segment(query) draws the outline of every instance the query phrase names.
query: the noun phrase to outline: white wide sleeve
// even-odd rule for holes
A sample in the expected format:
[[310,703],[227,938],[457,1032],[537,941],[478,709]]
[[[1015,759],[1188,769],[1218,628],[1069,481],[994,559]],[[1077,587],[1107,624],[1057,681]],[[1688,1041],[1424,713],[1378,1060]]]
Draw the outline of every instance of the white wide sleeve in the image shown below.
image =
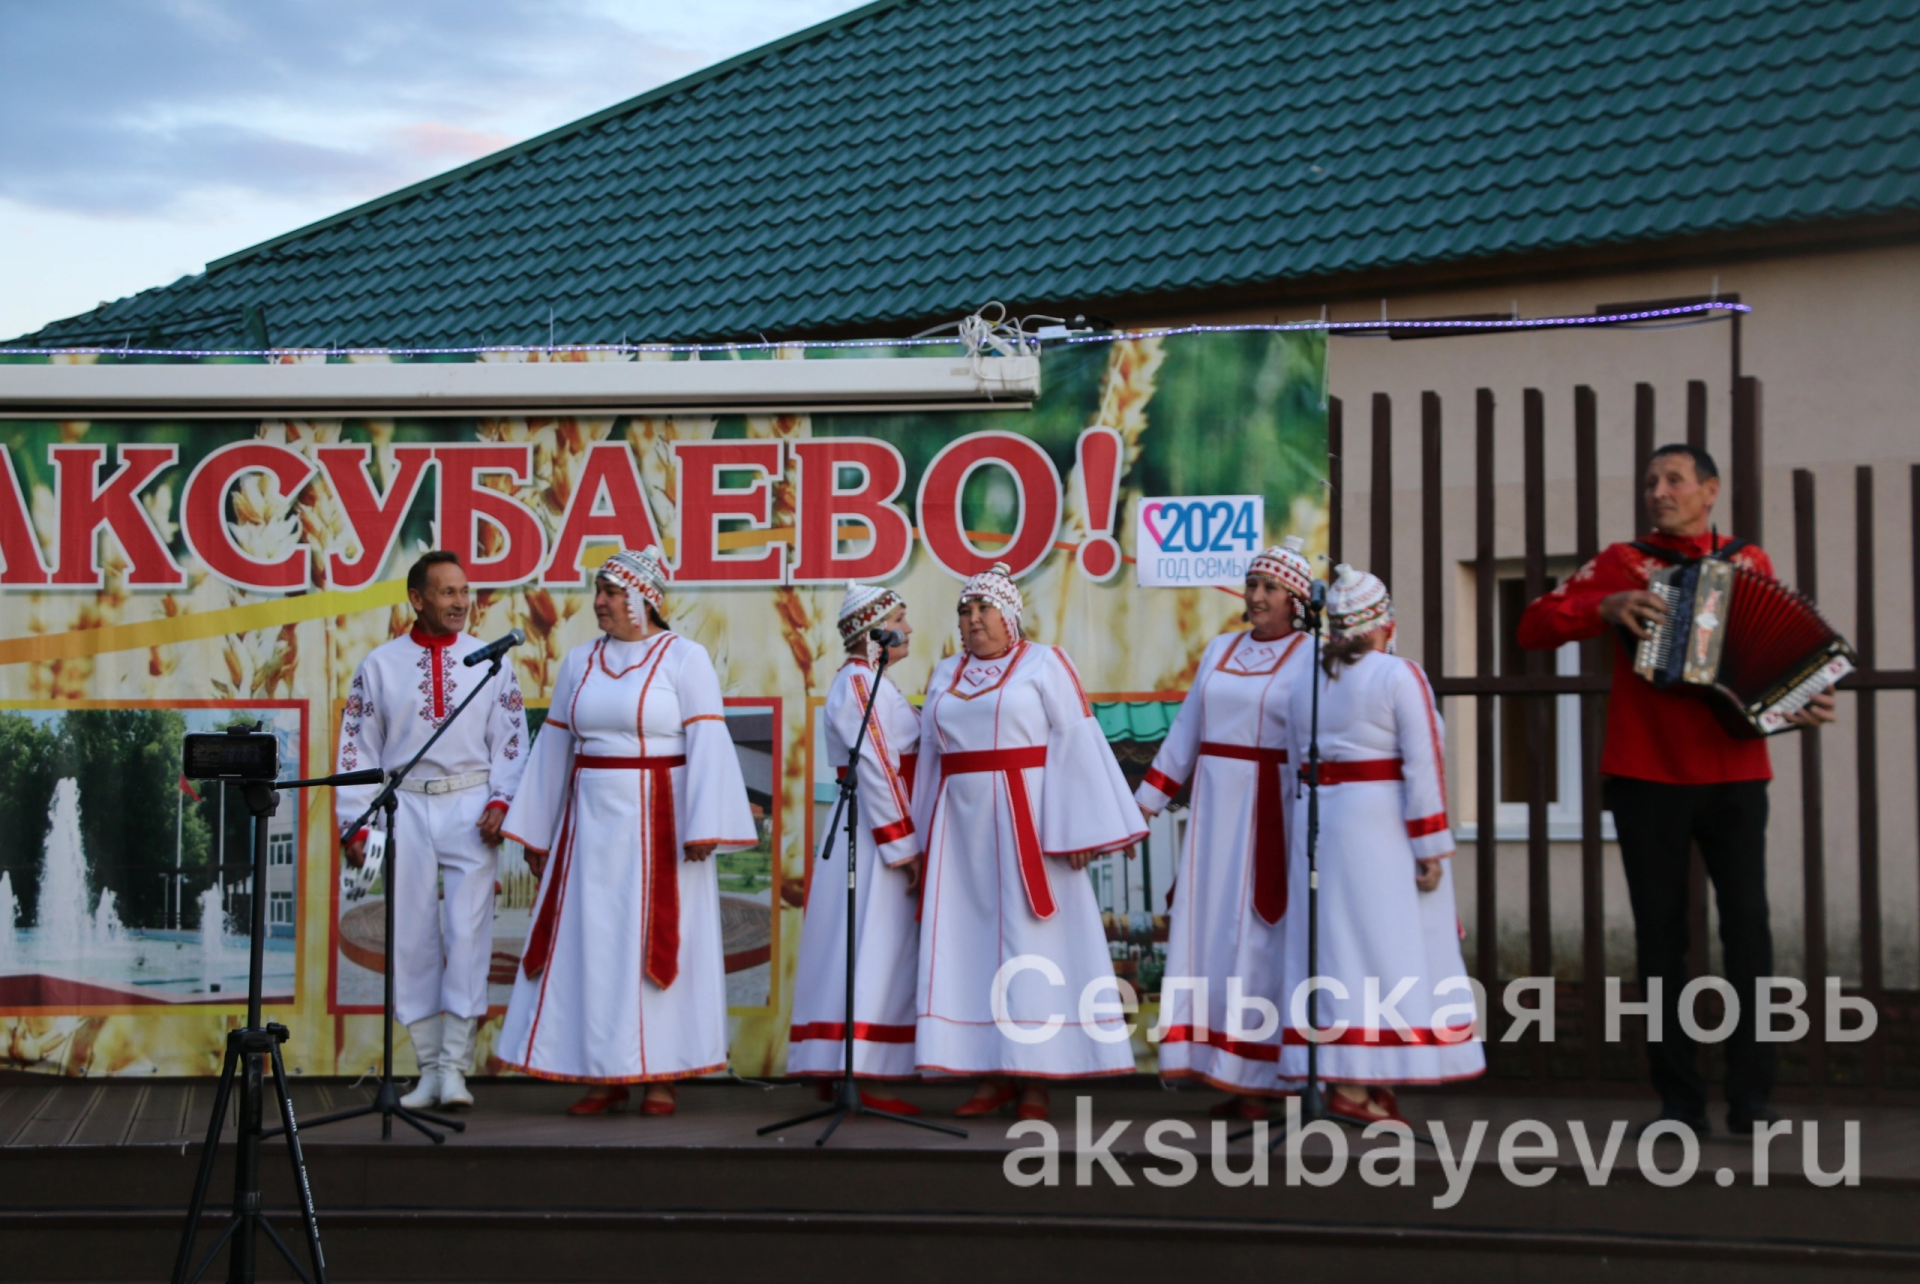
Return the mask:
[[1062,856],[1081,851],[1110,852],[1132,846],[1147,833],[1138,807],[1068,658],[1058,648],[1036,646],[1037,681],[1050,723],[1040,821],[1041,846],[1048,855]]
[[736,751],[726,725],[722,695],[712,662],[704,648],[683,638],[673,649],[680,653],[676,675],[676,689],[681,708],[686,748],[685,793],[681,800],[684,829],[680,843],[716,842],[718,853],[753,848],[759,841]]
[[[384,729],[380,713],[378,684],[370,656],[356,669],[345,705],[336,759],[336,770],[341,773],[381,767]],[[336,828],[343,827],[359,817],[381,788],[377,785],[337,787],[334,792]],[[366,829],[363,825],[356,834],[346,836],[349,840],[364,836]]]
[[1392,681],[1393,706],[1402,759],[1404,820],[1415,858],[1450,856],[1456,849],[1447,818],[1444,767],[1444,727],[1424,671],[1412,661],[1403,661]]
[[1141,808],[1155,815],[1168,805],[1190,778],[1196,762],[1201,741],[1202,695],[1206,681],[1218,662],[1220,650],[1228,643],[1229,635],[1223,635],[1210,642],[1203,652],[1193,684],[1163,742],[1134,797]]
[[488,710],[487,744],[489,759],[489,807],[507,808],[515,796],[526,767],[530,741],[525,714],[524,699],[512,666],[508,664],[496,680],[496,688]]
[[563,657],[556,679],[549,711],[524,760],[502,832],[530,850],[541,853],[549,852],[558,836],[557,831],[566,806],[577,742],[567,719],[585,669],[584,656],[591,648],[578,648]]
[[[898,752],[885,735],[889,699],[904,699],[890,683],[881,691],[867,735],[862,739],[858,764],[858,790],[860,821],[868,829],[882,862],[892,867],[911,861],[921,850],[909,800],[909,791],[898,770]],[[851,744],[858,733],[861,714],[874,687],[870,675],[856,669],[843,689],[843,696],[833,715],[842,743]]]
[[921,729],[911,801],[911,813],[917,833],[923,845],[930,831],[941,785],[941,744],[936,725],[936,704],[952,679],[953,670],[959,662],[958,657],[950,657],[934,667],[921,709]]

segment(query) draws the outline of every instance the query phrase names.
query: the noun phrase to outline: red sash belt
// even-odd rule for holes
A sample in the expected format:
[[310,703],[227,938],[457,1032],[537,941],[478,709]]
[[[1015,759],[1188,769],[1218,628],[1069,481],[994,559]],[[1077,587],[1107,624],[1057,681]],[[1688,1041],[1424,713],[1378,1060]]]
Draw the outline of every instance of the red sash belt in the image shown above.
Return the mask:
[[1254,762],[1257,766],[1253,818],[1253,907],[1263,922],[1275,925],[1285,913],[1288,904],[1287,849],[1282,803],[1280,767],[1290,761],[1287,750],[1203,741],[1199,755]]
[[[1403,779],[1401,758],[1321,762],[1318,769],[1320,785],[1333,785],[1353,783],[1397,781]],[[1300,776],[1305,779],[1307,769],[1303,766]]]
[[550,960],[558,919],[563,907],[573,843],[573,812],[578,773],[583,770],[629,770],[651,773],[650,850],[647,854],[648,912],[643,950],[645,975],[665,989],[677,978],[680,920],[677,873],[679,857],[670,770],[687,764],[685,755],[626,758],[575,756],[569,781],[567,803],[554,853],[557,866],[529,937],[521,965],[530,979],[539,977]]
[[1020,872],[1032,911],[1042,920],[1051,918],[1058,909],[1051,890],[1037,829],[1023,775],[1024,769],[1045,767],[1046,760],[1045,745],[1011,749],[947,753],[941,757],[941,781],[951,776],[987,772],[1000,772],[1006,782],[1015,832]]

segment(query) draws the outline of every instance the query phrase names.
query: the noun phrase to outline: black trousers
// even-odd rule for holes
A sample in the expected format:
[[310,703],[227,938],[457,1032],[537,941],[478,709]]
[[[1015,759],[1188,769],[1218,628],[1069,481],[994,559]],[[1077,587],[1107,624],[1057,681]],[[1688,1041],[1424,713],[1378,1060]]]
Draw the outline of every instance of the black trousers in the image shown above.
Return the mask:
[[1662,1041],[1648,1043],[1651,1080],[1670,1114],[1699,1115],[1706,1109],[1706,1086],[1697,1068],[1694,1041],[1679,1027],[1679,993],[1688,980],[1690,849],[1697,842],[1714,889],[1719,915],[1725,975],[1740,998],[1739,1020],[1725,1044],[1728,1103],[1735,1112],[1765,1105],[1774,1082],[1774,1046],[1756,1041],[1756,978],[1772,975],[1773,954],[1765,874],[1765,835],[1769,806],[1766,780],[1683,786],[1610,776],[1606,782],[1606,799],[1613,814],[1635,920],[1638,971],[1643,983],[1662,978]]

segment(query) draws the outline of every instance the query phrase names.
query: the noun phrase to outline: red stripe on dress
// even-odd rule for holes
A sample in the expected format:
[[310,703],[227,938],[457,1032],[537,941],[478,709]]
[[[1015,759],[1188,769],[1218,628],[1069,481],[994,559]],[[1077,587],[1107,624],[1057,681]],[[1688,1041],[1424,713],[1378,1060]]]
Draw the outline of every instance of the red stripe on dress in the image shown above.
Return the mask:
[[908,817],[894,823],[872,830],[872,837],[876,847],[882,847],[910,836],[915,832],[912,820]]
[[[910,815],[910,804],[899,774],[893,766],[891,749],[887,742],[876,700],[868,732],[874,744],[883,775],[893,796],[897,814],[903,817]],[[856,672],[851,679],[860,707],[866,710],[868,693],[863,679]]]
[[[1336,1037],[1311,1040],[1322,1045],[1396,1047],[1429,1046],[1451,1046],[1470,1041],[1474,1035],[1474,1027],[1470,1025],[1435,1029],[1411,1028],[1405,1033],[1390,1028],[1373,1030],[1349,1028]],[[1288,1028],[1283,1033],[1283,1041],[1290,1046],[1304,1046],[1310,1042],[1300,1028]]]
[[[898,1025],[855,1021],[854,1026],[855,1040],[886,1044],[912,1044],[916,1039],[916,1026],[912,1024]],[[845,1024],[840,1022],[818,1021],[791,1026],[789,1038],[790,1043],[814,1040],[842,1041],[845,1037]]]
[[1440,814],[1443,828],[1445,823],[1446,785],[1444,762],[1444,746],[1438,729],[1433,695],[1423,671],[1418,665],[1409,661],[1408,665],[1421,687],[1433,754],[1442,810]]
[[1421,838],[1447,829],[1447,819],[1445,811],[1437,814],[1407,821],[1406,828],[1409,838]]
[[1249,1060],[1277,1063],[1281,1050],[1279,1044],[1255,1044],[1233,1039],[1218,1031],[1209,1029],[1204,1038],[1196,1038],[1192,1025],[1177,1025],[1170,1028],[1160,1040],[1161,1044],[1180,1043],[1196,1043],[1215,1048]]

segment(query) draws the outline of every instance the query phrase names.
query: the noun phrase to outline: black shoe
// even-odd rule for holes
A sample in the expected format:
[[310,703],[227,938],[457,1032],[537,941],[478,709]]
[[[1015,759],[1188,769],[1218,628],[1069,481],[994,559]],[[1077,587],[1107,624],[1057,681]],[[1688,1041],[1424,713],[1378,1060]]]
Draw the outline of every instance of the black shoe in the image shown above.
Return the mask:
[[1691,1114],[1671,1109],[1667,1109],[1654,1119],[1646,1122],[1633,1130],[1633,1136],[1637,1140],[1654,1125],[1665,1122],[1679,1123],[1692,1131],[1697,1139],[1709,1136],[1711,1132],[1710,1122],[1704,1112]]
[[1727,1118],[1728,1133],[1739,1136],[1752,1136],[1756,1122],[1771,1124],[1781,1122],[1782,1116],[1764,1104],[1759,1106],[1729,1107]]

